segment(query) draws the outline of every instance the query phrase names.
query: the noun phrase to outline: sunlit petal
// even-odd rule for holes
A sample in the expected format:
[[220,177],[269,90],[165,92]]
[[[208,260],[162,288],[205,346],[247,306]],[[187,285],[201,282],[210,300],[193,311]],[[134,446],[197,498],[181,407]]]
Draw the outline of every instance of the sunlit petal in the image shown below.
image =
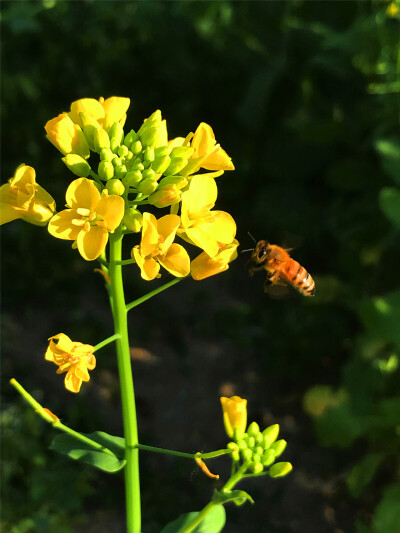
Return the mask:
[[90,210],[94,210],[101,197],[99,192],[92,180],[85,178],[78,178],[70,184],[66,192],[66,197],[67,205],[72,208],[85,208]]
[[76,219],[77,215],[76,210],[71,209],[67,209],[60,212],[53,216],[50,220],[47,228],[50,234],[55,237],[60,239],[69,240],[76,240],[78,235],[82,228],[80,226],[74,225],[73,221]]
[[105,222],[106,228],[109,230],[115,230],[120,224],[124,215],[125,202],[122,197],[115,195],[110,195],[101,198],[98,203],[96,207],[96,212]]
[[105,227],[97,226],[91,226],[88,231],[81,231],[78,235],[76,240],[79,252],[85,260],[91,261],[97,259],[103,251],[107,243],[108,239],[108,232]]
[[188,275],[190,270],[190,260],[189,256],[187,252],[181,245],[175,243],[170,246],[166,255],[158,258],[161,265],[172,274],[177,277],[184,277]]

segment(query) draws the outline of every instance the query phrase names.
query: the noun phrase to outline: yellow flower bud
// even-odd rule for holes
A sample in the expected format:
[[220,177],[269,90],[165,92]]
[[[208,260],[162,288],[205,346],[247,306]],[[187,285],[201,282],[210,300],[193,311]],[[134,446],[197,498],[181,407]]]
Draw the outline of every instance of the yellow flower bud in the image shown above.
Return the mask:
[[243,399],[238,396],[234,396],[230,398],[222,397],[220,399],[223,411],[223,416],[225,428],[227,434],[231,439],[234,434],[234,428],[238,428],[239,432],[243,434],[246,428],[247,420],[247,400]]
[[87,177],[90,173],[91,168],[87,161],[80,156],[76,154],[69,154],[62,158],[62,160],[65,164],[73,173],[79,177]]
[[62,113],[53,119],[47,122],[45,126],[47,137],[57,149],[58,149],[65,155],[72,153],[80,155],[86,159],[89,157],[90,153],[89,147],[86,138],[81,129],[78,125],[74,123],[66,113]]
[[94,150],[99,153],[103,149],[109,149],[110,147],[110,139],[107,133],[104,129],[99,127],[95,130],[94,135]]
[[157,189],[158,185],[157,181],[152,178],[148,178],[143,180],[138,184],[138,190],[142,193],[148,195],[152,194],[156,189]]
[[171,162],[167,169],[165,170],[164,174],[170,176],[168,175],[173,175],[177,174],[186,167],[188,161],[186,158],[180,157],[173,157],[175,158],[171,158]]
[[80,125],[82,129],[88,143],[90,149],[95,151],[94,137],[95,133],[100,126],[97,120],[92,117],[92,116],[85,112],[80,112],[79,115],[80,119],[80,123],[77,125]]
[[149,203],[159,208],[161,208],[173,205],[180,201],[181,193],[175,184],[167,185],[163,187],[159,187],[154,193],[150,195],[148,199]]

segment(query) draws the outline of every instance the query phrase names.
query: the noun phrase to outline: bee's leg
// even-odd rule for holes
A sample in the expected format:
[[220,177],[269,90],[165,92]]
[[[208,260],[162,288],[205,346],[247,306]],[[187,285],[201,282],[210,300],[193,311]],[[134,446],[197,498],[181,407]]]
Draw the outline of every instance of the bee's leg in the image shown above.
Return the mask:
[[272,273],[267,271],[267,275],[266,279],[264,283],[264,292],[268,292],[268,289],[273,285],[278,283],[279,281],[279,274],[278,272]]

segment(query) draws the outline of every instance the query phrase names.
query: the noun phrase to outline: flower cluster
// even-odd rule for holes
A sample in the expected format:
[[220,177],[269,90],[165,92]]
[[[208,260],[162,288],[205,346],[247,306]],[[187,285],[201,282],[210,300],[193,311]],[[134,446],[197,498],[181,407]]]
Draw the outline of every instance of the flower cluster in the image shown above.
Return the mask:
[[268,474],[272,477],[281,477],[289,473],[292,469],[292,465],[287,462],[275,463],[275,460],[282,454],[286,447],[287,443],[284,439],[277,440],[279,432],[279,425],[275,424],[261,431],[257,423],[253,422],[248,426],[246,432],[247,416],[247,400],[243,399],[238,396],[234,396],[230,398],[220,397],[222,408],[225,428],[228,436],[234,439],[226,446],[232,450],[231,455],[233,461],[247,464],[247,469],[252,473],[257,474],[263,472],[264,468],[269,467]]
[[[200,280],[224,271],[237,256],[236,224],[232,216],[225,212],[214,209],[218,192],[216,179],[226,171],[234,169],[231,159],[217,142],[212,129],[207,123],[201,123],[194,133],[168,140],[167,126],[158,109],[135,131],[123,132],[130,101],[128,98],[112,97],[107,99],[83,98],[72,103],[69,112],[63,112],[45,124],[47,137],[62,154],[62,160],[77,178],[68,187],[66,193],[66,209],[56,213],[54,199],[35,182],[34,168],[21,165],[10,182],[0,188],[2,211],[1,224],[19,218],[35,224],[48,225],[48,232],[56,238],[73,241],[73,245],[85,260],[95,260],[104,252],[111,232],[118,231],[139,235],[140,239],[131,249],[131,258],[139,266],[142,279],[151,280],[159,276],[161,267],[177,277],[185,277],[190,273],[194,279]],[[201,250],[192,261],[186,248],[187,243]],[[157,209],[167,209],[162,216],[157,216]],[[174,239],[182,239],[181,245]]]

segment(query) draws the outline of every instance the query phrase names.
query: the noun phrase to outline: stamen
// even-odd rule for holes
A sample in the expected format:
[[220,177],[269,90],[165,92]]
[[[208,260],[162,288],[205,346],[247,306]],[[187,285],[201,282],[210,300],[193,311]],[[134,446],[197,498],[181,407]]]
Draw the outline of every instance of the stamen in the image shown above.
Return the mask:
[[86,208],[79,207],[78,209],[77,207],[77,213],[81,216],[89,216],[91,213],[90,209]]

